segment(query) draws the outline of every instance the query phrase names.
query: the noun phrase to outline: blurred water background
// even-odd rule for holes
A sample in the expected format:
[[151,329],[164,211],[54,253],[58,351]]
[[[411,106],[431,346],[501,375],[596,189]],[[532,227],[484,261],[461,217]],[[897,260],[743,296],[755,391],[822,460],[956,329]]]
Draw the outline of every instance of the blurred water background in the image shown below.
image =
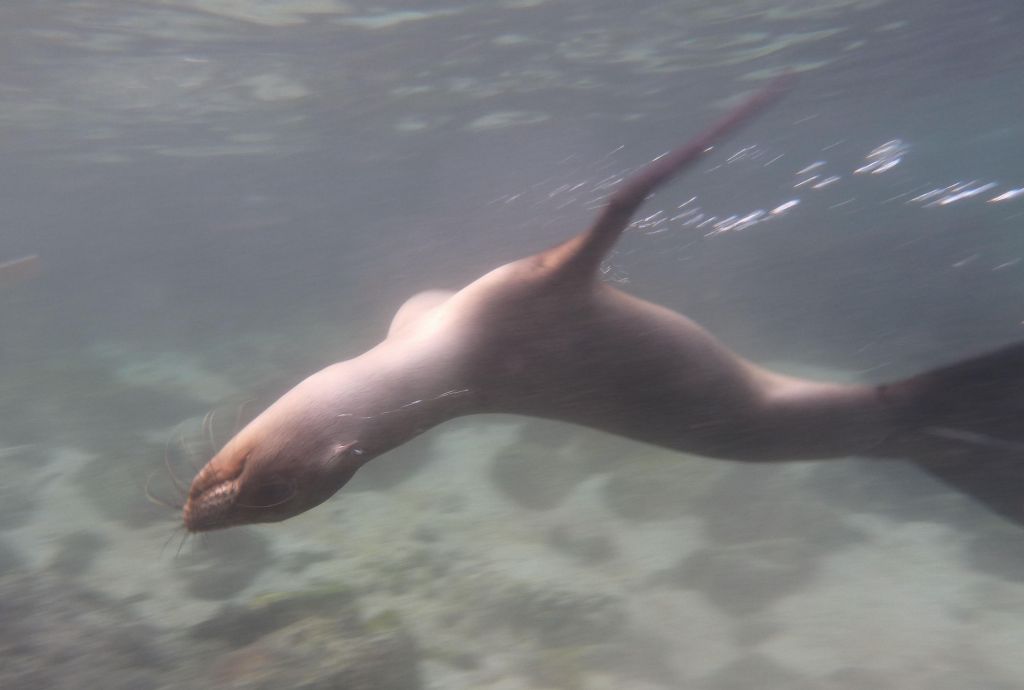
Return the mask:
[[[1024,124],[1024,8],[1018,0],[684,0],[678,2],[545,0],[363,2],[359,0],[6,0],[0,14],[0,263],[34,255],[33,269],[0,281],[0,688],[664,689],[669,688],[1017,688],[1024,684],[1024,527],[947,488],[914,466],[856,460],[752,468],[689,458],[562,426],[500,417],[459,420],[374,463],[329,504],[283,525],[230,531],[179,546],[175,514],[145,501],[146,478],[167,464],[182,481],[230,432],[242,403],[373,345],[404,298],[424,288],[458,288],[492,267],[549,246],[587,224],[599,186],[683,141],[740,97],[786,69],[800,74],[792,94],[654,200],[611,259],[608,278],[636,294],[688,314],[747,357],[778,368],[835,379],[886,380],[1021,338],[1024,321]],[[177,501],[174,484],[161,472],[161,495]]]

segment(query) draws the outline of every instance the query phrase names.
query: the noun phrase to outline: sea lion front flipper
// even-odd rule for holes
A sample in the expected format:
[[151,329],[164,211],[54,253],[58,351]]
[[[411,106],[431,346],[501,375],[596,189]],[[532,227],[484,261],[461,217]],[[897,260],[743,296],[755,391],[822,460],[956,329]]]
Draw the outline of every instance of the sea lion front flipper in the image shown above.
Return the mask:
[[455,292],[448,290],[441,290],[429,290],[418,293],[405,301],[394,316],[388,330],[388,337],[401,333],[415,327],[428,313],[447,301]]
[[560,275],[588,281],[595,277],[602,261],[614,245],[638,208],[652,192],[701,158],[710,148],[762,110],[785,91],[792,79],[791,75],[787,74],[775,79],[689,142],[659,157],[625,180],[610,197],[593,224],[584,232],[538,256],[541,263]]

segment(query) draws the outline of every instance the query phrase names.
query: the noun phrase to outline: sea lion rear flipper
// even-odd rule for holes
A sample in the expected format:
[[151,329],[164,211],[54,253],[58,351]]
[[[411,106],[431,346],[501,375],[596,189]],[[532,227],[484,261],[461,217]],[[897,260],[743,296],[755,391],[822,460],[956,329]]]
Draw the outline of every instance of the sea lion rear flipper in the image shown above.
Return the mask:
[[584,232],[542,254],[538,258],[545,265],[561,275],[573,276],[582,280],[592,280],[596,275],[601,262],[614,245],[638,208],[653,191],[689,167],[714,145],[762,110],[784,92],[793,77],[787,74],[775,79],[689,142],[659,157],[625,180],[607,201],[593,224]]
[[932,370],[899,382],[879,387],[880,395],[894,409],[899,429],[881,448],[884,454],[905,457],[946,483],[980,501],[993,510],[1024,525],[1024,343],[1016,343],[986,354]]
[[922,434],[928,437],[982,446],[1001,447],[1024,454],[1024,343],[1016,343],[986,354],[941,367],[896,383],[880,386],[880,395],[896,407],[903,433]]

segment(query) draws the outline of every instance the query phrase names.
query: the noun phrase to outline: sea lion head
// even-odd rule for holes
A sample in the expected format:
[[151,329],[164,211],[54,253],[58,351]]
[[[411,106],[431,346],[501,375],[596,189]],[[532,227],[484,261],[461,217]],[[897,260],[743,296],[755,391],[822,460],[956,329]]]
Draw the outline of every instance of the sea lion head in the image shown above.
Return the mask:
[[281,521],[305,512],[326,500],[344,486],[370,457],[357,442],[325,440],[320,434],[303,434],[292,425],[290,434],[274,433],[274,428],[281,429],[262,415],[231,439],[200,471],[192,481],[183,510],[184,527],[190,532],[201,532],[248,524]]

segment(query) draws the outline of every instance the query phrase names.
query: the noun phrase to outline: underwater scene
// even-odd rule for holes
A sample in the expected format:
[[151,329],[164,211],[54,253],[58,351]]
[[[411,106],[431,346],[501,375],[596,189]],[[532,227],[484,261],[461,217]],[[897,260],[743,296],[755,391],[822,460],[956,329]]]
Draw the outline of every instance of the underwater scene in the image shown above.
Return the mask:
[[1024,8],[1020,0],[398,0],[5,0],[0,18],[0,689],[574,690],[998,690],[1024,687],[1024,332]]

